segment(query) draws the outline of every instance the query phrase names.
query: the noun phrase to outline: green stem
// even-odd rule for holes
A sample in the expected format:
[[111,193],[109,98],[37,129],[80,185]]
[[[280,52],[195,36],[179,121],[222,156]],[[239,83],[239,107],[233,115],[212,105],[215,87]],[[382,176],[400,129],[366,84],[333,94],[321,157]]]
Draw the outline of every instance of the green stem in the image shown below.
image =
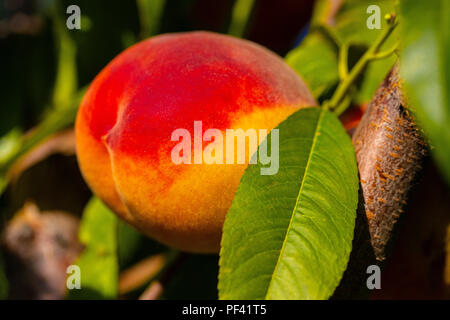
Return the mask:
[[386,58],[390,56],[397,51],[398,47],[398,44],[395,44],[392,48],[383,52],[380,52],[374,55],[373,56],[373,60],[378,60]]
[[[324,107],[331,110],[335,110],[342,102],[346,96],[349,90],[356,81],[359,76],[364,70],[370,61],[381,58],[377,54],[381,47],[392,33],[397,26],[397,22],[393,21],[395,22],[390,23],[386,29],[382,33],[356,64],[348,75],[339,85],[330,101],[325,102]],[[383,58],[384,57],[388,56],[383,54]],[[338,110],[342,112],[346,110]]]
[[348,58],[349,44],[347,43],[342,45],[339,51],[339,57],[338,68],[339,74],[341,81],[347,78],[348,76]]
[[334,109],[334,113],[338,116],[339,116],[343,113],[344,113],[347,108],[351,105],[352,99],[351,95],[347,95],[344,99],[342,103]]

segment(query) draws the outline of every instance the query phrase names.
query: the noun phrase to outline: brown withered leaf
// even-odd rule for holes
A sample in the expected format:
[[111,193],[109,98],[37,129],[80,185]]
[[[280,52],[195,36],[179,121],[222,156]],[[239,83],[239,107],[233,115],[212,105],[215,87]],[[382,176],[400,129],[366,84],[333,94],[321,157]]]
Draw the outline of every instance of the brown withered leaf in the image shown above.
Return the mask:
[[64,299],[66,287],[66,268],[75,260],[82,250],[82,246],[79,242],[77,237],[79,220],[70,214],[59,211],[40,212],[36,205],[28,202],[14,217],[7,225],[2,235],[0,244],[5,257],[6,272],[10,283],[9,299]]
[[364,114],[353,136],[353,143],[355,147],[367,217],[372,246],[374,250],[376,258],[381,261],[385,259],[385,248],[391,236],[393,228],[404,208],[412,182],[421,168],[421,163],[427,149],[421,133],[414,123],[401,88],[401,83],[398,73],[398,66],[395,66],[379,88]]

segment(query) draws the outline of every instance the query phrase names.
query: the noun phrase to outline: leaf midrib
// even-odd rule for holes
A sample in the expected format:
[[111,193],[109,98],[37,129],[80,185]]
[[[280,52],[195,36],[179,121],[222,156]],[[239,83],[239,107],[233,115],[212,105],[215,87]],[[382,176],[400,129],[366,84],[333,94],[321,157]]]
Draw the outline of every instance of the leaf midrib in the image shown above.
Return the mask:
[[299,204],[307,174],[310,166],[312,155],[315,149],[317,140],[319,135],[317,134],[321,126],[322,121],[326,111],[322,109],[317,123],[313,140],[307,162],[305,170],[303,175],[301,184],[295,205],[293,208],[289,223],[283,243],[273,272],[271,277],[267,291],[265,297],[266,301],[271,290],[274,278],[274,276],[277,272],[280,264],[281,258],[283,256],[287,241],[288,236],[291,230],[296,210]]

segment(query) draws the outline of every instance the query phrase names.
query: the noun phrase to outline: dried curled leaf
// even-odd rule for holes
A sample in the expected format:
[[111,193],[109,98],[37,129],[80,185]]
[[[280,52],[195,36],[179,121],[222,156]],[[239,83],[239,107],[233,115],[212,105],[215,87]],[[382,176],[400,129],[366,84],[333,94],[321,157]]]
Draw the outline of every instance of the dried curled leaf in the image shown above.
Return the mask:
[[77,235],[79,223],[78,219],[66,212],[60,211],[40,211],[36,205],[30,202],[23,207],[7,225],[2,235],[0,243],[1,248],[4,253],[6,270],[7,275],[10,282],[9,299],[63,299],[66,289],[66,268],[73,263],[82,250],[82,246],[77,239]]
[[421,161],[426,152],[425,144],[421,133],[416,126],[408,110],[402,91],[397,66],[395,66],[381,85],[367,109],[353,137],[353,143],[356,149],[357,159],[365,204],[366,215],[368,220],[372,246],[378,260],[385,260],[385,247],[390,238],[393,227],[403,210],[411,184],[421,167]]

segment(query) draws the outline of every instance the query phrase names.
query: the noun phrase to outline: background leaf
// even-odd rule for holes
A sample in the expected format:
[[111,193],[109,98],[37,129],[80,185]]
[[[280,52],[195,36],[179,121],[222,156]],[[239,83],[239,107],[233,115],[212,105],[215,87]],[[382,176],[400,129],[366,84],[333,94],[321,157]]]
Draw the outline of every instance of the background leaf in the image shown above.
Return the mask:
[[[342,43],[351,43],[368,48],[377,38],[387,25],[384,16],[387,14],[395,13],[395,1],[389,0],[346,0],[339,12],[336,22],[336,34]],[[355,103],[360,104],[365,103],[371,100],[380,83],[381,83],[394,64],[397,58],[394,55],[386,59],[372,61],[368,66],[361,80],[358,91],[355,97]],[[381,30],[367,28],[367,20],[370,16],[366,11],[370,5],[376,5],[380,7],[381,13]],[[386,43],[381,47],[381,51],[390,49],[397,42],[397,37],[394,30],[394,35],[390,37]]]
[[81,271],[81,289],[68,290],[68,299],[112,299],[117,297],[118,291],[118,272],[119,274],[117,247],[117,218],[99,199],[94,197],[88,204],[83,214],[79,232],[80,241],[86,246],[82,254],[74,264],[79,266]]
[[317,32],[316,32],[308,36],[307,36],[300,47],[291,51],[286,57],[286,62],[295,70],[299,73],[308,85],[315,98],[319,98],[338,83],[339,79],[338,68],[338,60],[336,50],[333,46],[324,36]]
[[54,32],[55,42],[58,47],[57,59],[58,59],[57,71],[53,93],[53,107],[60,108],[70,106],[66,101],[70,101],[72,96],[74,96],[78,85],[77,80],[76,49],[76,45],[74,41],[70,36],[70,32],[65,23],[64,17],[59,14],[62,8],[59,3],[55,3],[51,11],[51,15],[54,23]]
[[165,5],[166,0],[138,0],[136,1],[138,9],[141,28],[141,38],[144,39],[153,35],[157,34],[160,22]]
[[[21,141],[21,132],[17,129],[13,129],[7,134],[0,138],[0,168],[19,150]],[[8,183],[6,177],[6,170],[3,170],[3,175],[0,169],[0,195],[2,194]]]
[[354,150],[350,138],[334,114],[318,108],[301,109],[279,125],[280,142],[279,149],[280,168],[276,175],[260,176],[260,165],[249,166],[244,174],[226,219],[223,232],[219,279],[219,298],[227,299],[325,299],[331,296],[338,284],[346,267],[351,249],[358,197],[358,175]]
[[118,219],[118,229],[117,233],[118,249],[118,254],[120,265],[121,267],[129,264],[132,260],[138,251],[141,244],[142,244],[144,236],[131,226],[123,221]]
[[255,0],[236,0],[234,5],[230,24],[228,34],[237,37],[242,37],[251,15]]
[[450,26],[449,22],[450,10],[450,2],[445,0],[434,0],[425,2],[405,0],[401,2],[401,21],[400,30],[403,41],[403,47],[401,59],[401,72],[409,103],[413,107],[419,123],[423,128],[430,139],[433,147],[432,152],[438,164],[445,175],[448,182],[450,182],[450,66]]
[[[327,0],[317,1],[309,33],[300,46],[292,50],[286,57],[286,62],[303,77],[316,98],[321,101],[331,95],[330,91],[336,86],[339,80],[338,67],[338,48],[344,44],[350,44],[349,61],[350,68],[363,53],[375,40],[386,25],[386,21],[382,18],[386,14],[395,12],[394,1],[388,0],[346,0],[333,16],[330,6],[331,1]],[[369,102],[379,85],[396,61],[396,56],[373,62],[367,68],[358,85],[359,90],[355,91],[353,99],[355,104],[361,104]],[[366,12],[368,5],[378,5],[381,10],[381,30],[371,30],[367,28],[366,21],[369,16]],[[394,35],[380,50],[390,49],[396,40]]]
[[22,137],[17,129],[12,130],[9,134],[0,139],[0,147],[4,147],[0,153],[0,195],[3,193],[8,183],[7,175],[8,171],[15,162],[45,140],[48,137],[70,126],[74,123],[79,104],[86,89],[82,89],[69,101],[65,107],[53,109],[45,117],[42,122],[27,134]]

